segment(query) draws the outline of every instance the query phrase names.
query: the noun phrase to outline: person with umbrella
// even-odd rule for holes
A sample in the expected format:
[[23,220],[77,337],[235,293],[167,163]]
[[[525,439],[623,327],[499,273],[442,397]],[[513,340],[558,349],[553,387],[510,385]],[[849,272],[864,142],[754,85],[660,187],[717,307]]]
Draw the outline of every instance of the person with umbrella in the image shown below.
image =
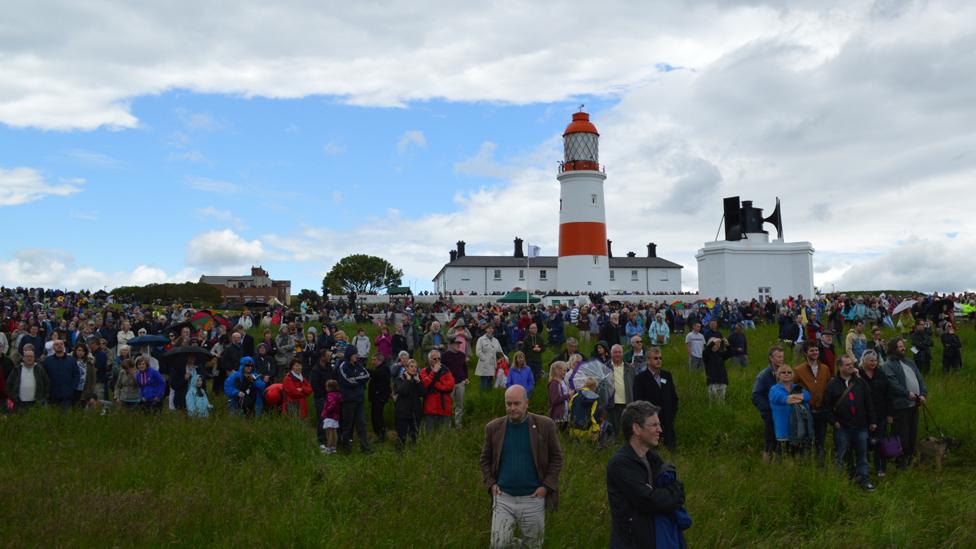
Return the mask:
[[189,345],[190,341],[181,337],[178,342],[186,341],[187,345],[175,347],[166,352],[161,358],[162,363],[169,371],[174,409],[181,410],[187,409],[187,403],[186,399],[189,388],[193,387],[192,378],[197,372],[198,363],[205,364],[211,354],[203,347]]

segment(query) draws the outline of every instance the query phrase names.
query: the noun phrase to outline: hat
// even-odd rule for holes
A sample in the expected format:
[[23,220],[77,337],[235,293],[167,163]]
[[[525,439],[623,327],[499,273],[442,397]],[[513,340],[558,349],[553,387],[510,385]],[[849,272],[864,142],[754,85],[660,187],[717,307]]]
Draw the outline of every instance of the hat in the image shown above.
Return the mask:
[[358,349],[353,345],[349,345],[345,348],[344,355],[345,359],[348,360],[355,356],[358,356]]
[[711,345],[716,342],[722,343],[722,339],[716,337],[712,337],[708,339],[707,344],[707,345]]
[[824,335],[828,335],[833,336],[837,334],[832,330],[828,329],[821,332],[822,337]]
[[459,344],[463,342],[463,338],[459,337],[452,339],[450,343],[453,344]]
[[248,356],[245,356],[240,359],[239,365],[241,369],[248,365],[252,366],[254,365],[254,361],[252,357]]
[[316,328],[313,326],[314,327],[309,327],[307,331],[309,333],[316,334],[317,332]]

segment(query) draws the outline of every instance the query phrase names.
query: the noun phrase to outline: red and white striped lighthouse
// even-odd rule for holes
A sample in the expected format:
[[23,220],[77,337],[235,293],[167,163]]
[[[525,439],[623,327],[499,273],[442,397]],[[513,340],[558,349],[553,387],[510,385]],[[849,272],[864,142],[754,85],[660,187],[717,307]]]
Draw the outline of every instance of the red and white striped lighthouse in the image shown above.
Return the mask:
[[606,177],[599,164],[599,134],[595,126],[590,122],[588,113],[576,112],[563,134],[564,142],[564,156],[557,179],[560,183],[560,220],[557,289],[561,291],[573,292],[577,291],[600,292],[609,290],[609,268],[603,184]]

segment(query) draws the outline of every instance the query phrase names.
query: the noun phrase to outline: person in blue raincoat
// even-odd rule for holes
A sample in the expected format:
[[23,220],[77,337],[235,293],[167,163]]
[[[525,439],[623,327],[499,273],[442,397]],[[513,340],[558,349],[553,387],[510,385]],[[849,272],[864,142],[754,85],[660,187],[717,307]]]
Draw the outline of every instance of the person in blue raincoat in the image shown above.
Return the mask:
[[228,399],[228,407],[232,414],[242,414],[248,417],[259,415],[263,412],[263,400],[262,395],[266,386],[262,378],[254,369],[254,360],[250,357],[242,357],[239,364],[239,368],[228,377],[224,385],[224,392]]
[[213,407],[208,398],[205,388],[204,378],[194,371],[190,378],[186,395],[186,408],[188,417],[208,417]]

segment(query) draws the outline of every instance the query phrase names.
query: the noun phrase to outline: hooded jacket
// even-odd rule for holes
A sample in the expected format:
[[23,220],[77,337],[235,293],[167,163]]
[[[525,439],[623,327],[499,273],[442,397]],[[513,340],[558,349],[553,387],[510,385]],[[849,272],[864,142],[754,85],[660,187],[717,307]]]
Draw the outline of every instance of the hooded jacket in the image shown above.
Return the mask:
[[208,417],[210,412],[213,407],[210,403],[206,391],[203,387],[197,388],[196,384],[200,374],[192,373],[186,395],[186,406],[188,417]]
[[161,400],[165,393],[165,381],[161,374],[156,370],[147,367],[144,371],[136,371],[135,377],[140,389],[140,395],[142,399],[146,401]]

